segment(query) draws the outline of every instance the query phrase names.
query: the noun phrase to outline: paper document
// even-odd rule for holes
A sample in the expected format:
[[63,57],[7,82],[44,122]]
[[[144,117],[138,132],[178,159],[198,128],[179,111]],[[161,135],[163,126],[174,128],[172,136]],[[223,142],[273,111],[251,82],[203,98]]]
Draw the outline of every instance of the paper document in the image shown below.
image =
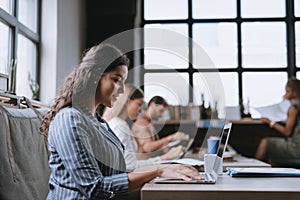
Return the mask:
[[274,167],[276,168],[227,168],[227,172],[230,176],[235,177],[269,177],[267,176],[276,177],[289,177],[293,176],[300,177],[300,171],[299,169],[289,168],[278,168]]
[[277,104],[261,107],[253,107],[253,109],[259,113],[260,117],[264,117],[268,118],[272,121],[278,122],[280,121],[284,121],[288,118],[287,117],[288,110],[290,106],[290,102],[286,100],[283,101]]

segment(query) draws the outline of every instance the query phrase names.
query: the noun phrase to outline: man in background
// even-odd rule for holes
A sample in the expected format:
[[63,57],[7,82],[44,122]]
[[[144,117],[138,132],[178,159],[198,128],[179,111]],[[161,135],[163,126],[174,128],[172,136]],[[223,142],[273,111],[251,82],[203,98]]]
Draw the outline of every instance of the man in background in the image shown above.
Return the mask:
[[190,137],[184,133],[180,132],[176,132],[163,138],[159,138],[157,131],[151,122],[153,120],[157,120],[163,116],[164,112],[168,109],[168,105],[164,98],[158,96],[154,96],[149,102],[146,110],[141,116],[141,117],[136,120],[132,126],[132,131],[138,144],[138,154],[141,159],[146,157],[153,156],[153,153],[158,153],[172,141],[177,140],[186,140]]

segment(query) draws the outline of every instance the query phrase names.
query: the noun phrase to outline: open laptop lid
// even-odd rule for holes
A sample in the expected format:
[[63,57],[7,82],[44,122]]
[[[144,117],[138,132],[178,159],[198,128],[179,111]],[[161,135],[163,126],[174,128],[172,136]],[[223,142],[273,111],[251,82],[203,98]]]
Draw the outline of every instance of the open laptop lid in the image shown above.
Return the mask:
[[190,149],[193,143],[194,139],[195,138],[191,139],[190,139],[187,145],[184,150],[180,155],[179,158],[183,158],[185,155]]
[[224,124],[223,130],[221,134],[219,148],[218,146],[217,156],[221,158],[223,158],[225,150],[226,150],[226,146],[227,146],[231,130],[232,124],[233,123],[225,123],[225,126]]
[[[212,171],[212,174],[215,179],[217,178],[218,171],[221,166],[221,161],[223,160],[223,156],[227,146],[231,130],[232,124],[233,123],[225,123],[220,137],[220,141],[218,149],[214,163]],[[223,143],[224,140],[224,145]]]
[[193,184],[197,184],[206,183],[204,184],[211,183],[215,183],[217,180],[218,174],[218,170],[220,166],[222,158],[228,142],[229,136],[231,129],[232,124],[230,123],[226,123],[224,124],[220,137],[222,141],[223,138],[225,142],[224,144],[224,148],[223,148],[219,145],[217,154],[216,155],[216,159],[215,159],[212,172],[210,173],[213,179],[214,180],[199,180],[185,181],[180,179],[164,178],[157,177],[154,181],[156,183],[180,183],[189,184],[187,183]]

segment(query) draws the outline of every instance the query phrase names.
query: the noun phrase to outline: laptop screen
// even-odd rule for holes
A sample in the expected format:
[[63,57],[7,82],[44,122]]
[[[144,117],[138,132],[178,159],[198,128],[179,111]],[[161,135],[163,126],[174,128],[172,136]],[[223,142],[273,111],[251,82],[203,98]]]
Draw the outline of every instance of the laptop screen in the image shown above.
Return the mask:
[[[229,135],[230,127],[226,127],[226,129],[224,126],[224,128],[221,135],[220,140],[220,144],[218,148],[217,155],[222,158],[226,148],[228,140]],[[225,127],[226,125],[228,126],[230,125],[226,124],[225,123]]]
[[225,123],[222,133],[221,132],[220,142],[217,153],[217,157],[215,161],[213,169],[214,171],[218,171],[218,170],[220,163],[220,162],[223,158],[224,153],[226,149],[227,144],[229,139],[230,131],[231,131],[232,123]]

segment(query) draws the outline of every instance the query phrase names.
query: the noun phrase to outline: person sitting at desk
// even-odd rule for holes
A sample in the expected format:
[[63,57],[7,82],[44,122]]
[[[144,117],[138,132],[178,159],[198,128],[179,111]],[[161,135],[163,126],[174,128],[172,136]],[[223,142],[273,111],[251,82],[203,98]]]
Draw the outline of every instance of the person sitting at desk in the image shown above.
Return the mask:
[[288,81],[285,87],[286,94],[285,92],[284,98],[290,101],[291,105],[288,111],[288,117],[284,126],[271,120],[267,118],[262,118],[261,121],[269,125],[270,127],[275,129],[286,137],[286,138],[271,137],[262,139],[257,149],[255,157],[258,159],[270,162],[271,164],[277,161],[281,162],[285,160],[294,159],[300,159],[300,121],[299,123],[300,117],[300,81],[294,77],[291,77]]
[[96,108],[100,105],[111,107],[119,95],[124,92],[124,83],[127,77],[128,71],[129,60],[119,49],[112,45],[108,44],[100,44],[93,47],[85,53],[78,67],[76,67],[66,79],[64,84],[50,109],[44,116],[40,130],[48,139],[48,149],[50,153],[49,162],[51,173],[49,180],[49,192],[47,198],[50,200],[55,199],[59,200],[66,199],[122,199],[127,198],[127,194],[141,188],[143,184],[158,176],[165,177],[181,178],[187,180],[193,178],[202,179],[197,170],[191,167],[182,165],[159,165],[151,167],[138,169],[127,173],[123,153],[124,149],[120,141],[107,125],[103,119],[97,120],[95,113]]
[[168,105],[164,98],[157,96],[153,96],[149,102],[146,110],[141,117],[136,120],[132,126],[132,131],[136,138],[138,145],[138,153],[141,153],[141,155],[152,154],[150,153],[155,152],[161,149],[172,141],[177,140],[187,140],[189,136],[182,132],[178,132],[174,133],[162,138],[160,138],[155,128],[151,122],[153,120],[157,120],[161,118],[166,109],[167,109]]
[[182,146],[175,147],[171,149],[166,153],[162,155],[146,159],[137,159],[143,156],[138,156],[138,146],[135,137],[130,129],[130,125],[131,121],[135,120],[140,112],[144,101],[144,96],[142,91],[138,88],[130,84],[126,84],[124,94],[120,95],[114,106],[110,109],[105,109],[103,116],[104,119],[107,120],[110,127],[118,137],[125,147],[125,159],[127,168],[132,169],[152,165],[157,164],[161,162],[161,160],[168,160],[173,159],[178,157],[183,150]]

